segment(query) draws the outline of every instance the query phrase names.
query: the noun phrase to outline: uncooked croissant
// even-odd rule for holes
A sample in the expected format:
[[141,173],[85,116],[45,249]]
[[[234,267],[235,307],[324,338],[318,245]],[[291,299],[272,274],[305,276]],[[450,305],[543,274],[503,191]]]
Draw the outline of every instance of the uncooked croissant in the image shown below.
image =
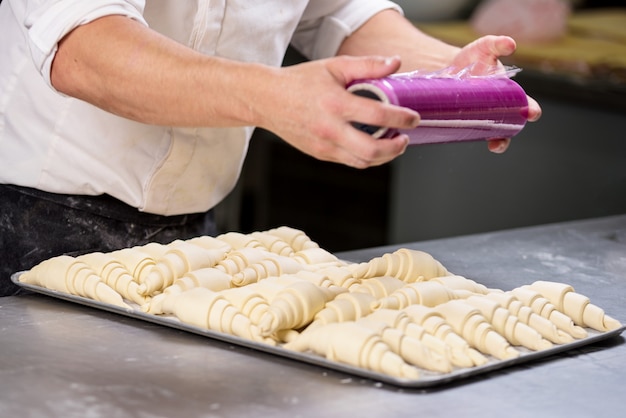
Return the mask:
[[467,367],[482,365],[486,364],[488,361],[486,357],[478,351],[470,347],[467,341],[457,333],[444,318],[443,316],[432,308],[417,304],[412,304],[403,309],[415,322],[423,327],[431,334],[444,341],[451,348],[452,361],[456,364],[467,364]]
[[139,293],[139,285],[121,262],[119,262],[111,253],[94,252],[77,257],[77,260],[83,261],[91,267],[94,271],[107,285],[115,290],[125,299],[136,303],[140,305],[146,304],[149,298],[144,296]]
[[451,348],[442,340],[427,332],[424,327],[415,323],[409,315],[403,311],[388,309],[380,309],[372,312],[363,318],[365,320],[381,322],[400,331],[407,336],[418,340],[424,344],[428,349],[446,359],[449,364],[461,367],[473,367],[474,363],[465,356],[459,357],[453,355]]
[[177,278],[182,277],[185,273],[202,268],[215,266],[217,262],[223,259],[226,254],[223,249],[206,249],[196,245],[183,241],[178,241],[171,246],[152,268],[145,279],[141,284],[139,288],[140,293],[144,295],[151,295],[157,292],[161,292],[165,288],[173,283]]
[[347,264],[340,260],[333,254],[322,248],[318,247],[304,249],[294,253],[293,258],[300,263],[315,266],[319,269],[337,266],[341,266]]
[[220,260],[215,267],[231,275],[234,275],[240,272],[252,264],[261,262],[270,256],[270,253],[266,249],[255,247],[245,247],[239,249],[233,250],[227,253],[224,259]]
[[272,340],[260,336],[257,329],[247,316],[243,314],[221,294],[205,288],[193,288],[181,293],[169,295],[164,299],[162,305],[164,314],[173,314],[184,323],[201,328],[224,333],[252,340],[274,344]]
[[254,232],[250,234],[250,238],[251,237],[258,240],[261,244],[271,252],[275,254],[284,256],[289,257],[293,255],[295,251],[289,244],[281,238],[275,235],[273,235],[267,232]]
[[206,268],[198,269],[187,273],[182,277],[175,280],[173,284],[165,288],[163,292],[154,296],[148,303],[141,306],[141,309],[145,312],[157,315],[163,313],[162,302],[171,295],[178,294],[196,287],[202,287],[216,292],[231,288],[231,276],[218,269],[211,267]]
[[446,268],[429,254],[421,251],[403,248],[391,253],[385,254],[381,257],[374,258],[368,262],[359,264],[353,266],[354,272],[354,276],[361,279],[384,276],[390,276],[398,278],[408,283],[425,280],[435,277],[444,276],[449,274]]
[[92,268],[82,261],[70,256],[62,255],[45,260],[36,266],[20,275],[19,280],[25,283],[39,286],[45,288],[83,297],[102,302],[127,309],[132,309],[129,305],[124,302],[122,296],[112,288],[105,284]]
[[311,248],[318,248],[319,246],[316,242],[311,240],[303,231],[293,228],[285,226],[281,226],[281,227],[270,229],[267,233],[274,235],[280,238],[284,241],[288,243],[296,252],[304,250]]
[[215,237],[204,235],[206,236],[200,236],[193,238],[187,240],[188,243],[199,246],[205,249],[210,250],[220,250],[226,253],[232,250],[232,246],[226,242]]
[[372,312],[371,305],[375,300],[375,297],[367,293],[346,292],[338,295],[332,300],[328,301],[322,309],[316,313],[311,324],[306,328],[312,328],[330,323],[337,322],[353,321],[369,314]]
[[250,264],[240,271],[232,275],[232,284],[239,287],[247,285],[268,277],[296,273],[306,267],[292,258],[273,254],[268,254],[267,258],[261,260]]
[[349,289],[351,291],[356,286],[360,285],[361,281],[353,276],[352,270],[350,269],[349,265],[343,265],[341,266],[329,266],[316,270],[317,273],[325,275],[336,285]]
[[273,301],[278,294],[289,285],[298,282],[307,281],[304,279],[294,275],[281,275],[283,276],[278,276],[266,278],[258,282],[246,286],[244,287],[253,288],[255,292],[261,294],[263,298],[269,302]]
[[142,247],[136,246],[137,247],[126,248],[114,251],[110,253],[112,257],[118,260],[133,277],[135,282],[142,283],[149,272],[156,263],[154,256],[153,257],[154,251],[146,250],[147,246]]
[[301,352],[310,350],[319,355],[325,356],[329,360],[339,362],[377,372],[383,373],[397,378],[418,379],[419,375],[418,369],[408,364],[383,341],[376,331],[351,321],[349,322],[332,323],[302,333],[293,341],[284,345],[284,348]]
[[435,351],[431,351],[422,341],[405,334],[399,329],[392,327],[381,321],[376,321],[371,318],[365,318],[358,319],[357,324],[367,327],[378,333],[383,341],[390,347],[392,351],[400,356],[405,362],[431,371],[443,373],[448,373],[452,371],[452,365],[446,357]]
[[607,315],[601,308],[591,303],[588,297],[575,292],[573,287],[563,283],[544,281],[537,281],[530,285],[522,286],[522,288],[529,288],[539,293],[553,304],[559,311],[564,313],[572,319],[576,325],[592,328],[599,331],[608,331],[617,329],[621,327],[621,323]]
[[397,290],[405,286],[405,282],[397,278],[389,276],[382,276],[360,280],[360,285],[354,285],[349,291],[355,292],[368,293],[372,295],[377,299],[387,297]]
[[308,281],[302,280],[289,285],[279,292],[271,302],[269,308],[258,323],[263,336],[268,336],[280,330],[289,329],[297,329],[309,324],[317,313],[324,307],[327,302],[335,298],[338,294],[347,291],[336,286],[333,288],[322,288]]
[[393,309],[401,309],[413,304],[420,304],[426,306],[433,307],[441,304],[445,302],[467,296],[466,292],[462,291],[456,291],[447,287],[436,281],[423,281],[408,284],[396,290],[387,297],[379,299],[374,305],[374,309],[388,308]]
[[261,249],[268,250],[264,245],[255,238],[250,235],[237,232],[227,232],[216,237],[217,239],[222,241],[230,246],[231,250],[239,250],[245,248],[257,248]]
[[264,297],[251,286],[246,286],[244,287],[232,288],[221,291],[220,294],[225,298],[242,313],[250,319],[253,324],[258,324],[262,317],[269,308],[269,303]]
[[519,357],[520,353],[510,345],[508,341],[494,330],[492,326],[484,317],[479,310],[469,305],[462,300],[451,300],[433,308],[442,315],[454,330],[458,334],[462,336],[470,345],[484,353],[492,355],[501,360],[509,359]]
[[574,341],[574,338],[569,334],[559,329],[548,319],[543,317],[536,313],[529,307],[525,305],[511,293],[507,292],[491,292],[484,297],[496,301],[519,319],[523,323],[534,329],[544,338],[553,343],[560,344],[565,344]]
[[492,325],[497,332],[508,340],[512,345],[523,346],[534,351],[538,351],[551,348],[553,344],[549,341],[545,339],[535,330],[522,322],[508,310],[495,301],[482,296],[472,296],[462,301],[478,309],[481,313]]
[[[324,274],[317,271],[311,271],[304,269],[294,273],[285,276],[292,276],[292,277],[308,281],[314,284],[319,287],[328,288],[340,288],[339,286],[335,285],[333,281],[330,280],[328,276]],[[344,292],[348,290],[341,288]],[[341,293],[340,291],[336,293]]]
[[574,324],[573,319],[561,312],[548,300],[532,289],[518,287],[510,292],[524,304],[532,309],[536,313],[548,319],[560,329],[577,339],[584,338],[589,334],[581,327]]
[[132,247],[131,249],[136,249],[146,254],[153,259],[156,260],[160,258],[167,252],[169,248],[177,243],[182,242],[181,240],[176,240],[171,243],[166,245],[154,242],[151,242],[141,246]]
[[443,285],[448,288],[452,289],[456,291],[465,291],[480,294],[484,294],[489,293],[489,289],[485,286],[465,277],[458,275],[446,275],[448,276],[435,277],[428,280],[434,281],[439,283]]
[[175,292],[177,287],[182,291],[187,290],[193,287],[201,287],[216,291],[222,291],[231,287],[231,276],[216,268],[212,267],[203,268],[194,270],[187,273],[182,277],[178,279],[170,286],[165,289],[164,292]]

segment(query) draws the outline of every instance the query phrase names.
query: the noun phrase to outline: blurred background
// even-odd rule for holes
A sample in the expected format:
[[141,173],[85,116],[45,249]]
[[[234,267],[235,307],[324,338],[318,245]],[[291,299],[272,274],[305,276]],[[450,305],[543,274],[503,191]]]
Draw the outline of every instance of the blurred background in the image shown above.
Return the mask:
[[[479,13],[500,13],[507,7],[519,8],[499,19],[520,19],[529,13],[534,34],[545,33],[545,39],[518,40],[518,51],[504,63],[522,68],[515,80],[543,106],[543,116],[540,121],[530,124],[516,137],[505,154],[497,155],[488,152],[484,142],[413,146],[400,158],[384,166],[361,170],[318,161],[297,151],[270,133],[258,129],[253,137],[241,180],[232,195],[216,209],[222,230],[248,232],[286,225],[303,230],[323,247],[331,252],[439,238],[571,220],[626,213],[626,9],[623,1],[567,1],[567,16],[554,9],[554,19],[564,19],[562,31],[556,34],[548,18],[548,0],[442,0],[398,1],[409,18],[424,31],[454,44],[463,45],[478,37],[482,29],[502,30],[491,25],[492,19],[478,27]],[[291,49],[285,58],[285,66],[301,62],[303,58]],[[486,8],[487,1],[504,3]],[[528,29],[527,22],[519,27]]]

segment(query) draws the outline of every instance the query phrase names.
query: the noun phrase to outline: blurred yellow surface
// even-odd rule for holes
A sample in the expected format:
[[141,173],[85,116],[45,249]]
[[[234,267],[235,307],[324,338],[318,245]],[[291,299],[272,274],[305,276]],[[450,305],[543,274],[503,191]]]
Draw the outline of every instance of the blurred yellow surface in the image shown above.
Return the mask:
[[[564,37],[556,41],[541,43],[518,43],[518,48],[514,55],[503,59],[504,63],[530,70],[534,70],[546,73],[556,73],[586,79],[599,79],[614,83],[626,83],[626,7],[615,9],[599,9],[575,12],[569,17],[568,30]],[[471,27],[467,20],[443,23],[423,24],[418,25],[423,31],[450,43],[460,46],[470,42],[479,36]]]

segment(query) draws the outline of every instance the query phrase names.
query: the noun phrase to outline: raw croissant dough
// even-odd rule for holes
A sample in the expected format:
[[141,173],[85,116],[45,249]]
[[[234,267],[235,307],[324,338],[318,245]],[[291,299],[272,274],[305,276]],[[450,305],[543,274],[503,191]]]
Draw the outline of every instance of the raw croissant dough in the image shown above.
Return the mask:
[[81,261],[69,256],[59,256],[46,260],[20,276],[22,282],[70,294],[81,296],[127,309],[132,309],[129,305],[125,303],[121,295],[105,283],[101,278],[90,266]]
[[558,310],[571,317],[576,325],[592,328],[601,331],[608,331],[618,329],[621,325],[619,322],[605,314],[603,310],[597,306],[590,303],[590,299],[585,296],[575,292],[572,286],[561,283],[545,281],[537,281],[530,285],[522,286],[522,289],[530,289],[537,292],[542,296],[549,300]]
[[297,351],[311,351],[324,356],[330,360],[344,363],[401,378],[414,379],[420,378],[418,369],[404,361],[402,357],[393,352],[376,331],[352,321],[333,323],[308,331],[303,332],[297,339],[284,345],[285,348]]
[[456,369],[485,365],[493,358],[502,360],[520,357],[521,350],[538,351],[586,337],[589,328],[602,332],[619,329],[622,325],[567,284],[539,281],[508,291],[488,288],[470,279],[451,273],[437,260],[425,252],[404,248],[363,263],[347,263],[320,247],[303,232],[289,227],[247,234],[232,232],[214,237],[197,237],[186,241],[178,240],[166,245],[153,243],[106,253],[92,253],[77,257],[61,256],[44,261],[18,277],[22,282],[88,298],[119,307],[172,318],[192,326],[297,351],[315,353],[331,360],[405,379],[419,379],[421,369],[432,373],[448,373]]
[[374,277],[389,276],[399,278],[409,283],[447,275],[448,272],[443,265],[429,254],[421,251],[413,250],[402,248],[390,254],[386,254],[381,257],[375,258],[366,263],[362,263],[354,266],[354,276],[361,279]]

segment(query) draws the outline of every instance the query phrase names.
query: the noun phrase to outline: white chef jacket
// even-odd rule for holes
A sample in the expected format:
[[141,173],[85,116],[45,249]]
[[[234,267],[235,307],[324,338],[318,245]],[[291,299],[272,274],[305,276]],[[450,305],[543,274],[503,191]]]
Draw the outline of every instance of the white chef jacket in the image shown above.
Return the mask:
[[54,193],[95,195],[106,193],[142,211],[164,215],[203,212],[218,204],[234,187],[239,176],[253,127],[221,128],[176,128],[143,124],[113,115],[82,101],[62,95],[50,85],[50,70],[59,40],[75,27],[106,15],[123,15],[136,20],[177,41],[204,53],[236,60],[279,66],[290,42],[309,59],[333,56],[343,39],[374,14],[386,8],[397,8],[396,4],[383,0],[29,0],[4,0],[0,6],[0,173],[0,183],[31,187]]

